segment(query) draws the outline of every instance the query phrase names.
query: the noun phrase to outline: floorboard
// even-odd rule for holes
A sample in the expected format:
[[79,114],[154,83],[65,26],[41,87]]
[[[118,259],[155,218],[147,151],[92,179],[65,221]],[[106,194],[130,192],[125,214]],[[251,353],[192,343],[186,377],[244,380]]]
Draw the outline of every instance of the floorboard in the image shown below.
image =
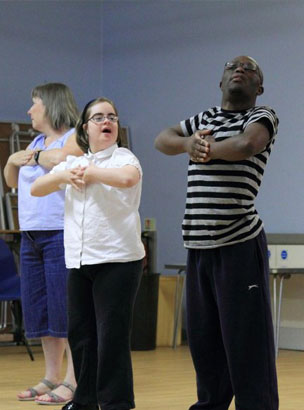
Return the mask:
[[[138,351],[132,352],[134,369],[134,376],[136,400],[136,409],[141,410],[187,410],[194,401],[196,396],[195,385],[195,377],[189,352],[188,346],[182,346],[174,350],[170,348],[160,348],[150,351]],[[12,346],[6,347],[0,346],[0,410],[37,410],[37,405],[41,410],[46,410],[46,406],[42,407],[32,402],[19,402],[16,398],[16,393],[21,390],[34,384],[43,377],[44,362],[41,346],[33,346],[35,361],[31,362],[23,346]],[[280,402],[280,410],[304,410],[304,394],[303,390],[304,380],[304,352],[281,350],[277,361],[279,382]],[[55,408],[59,410],[61,406],[47,406],[48,409]],[[234,410],[233,402],[228,410]]]

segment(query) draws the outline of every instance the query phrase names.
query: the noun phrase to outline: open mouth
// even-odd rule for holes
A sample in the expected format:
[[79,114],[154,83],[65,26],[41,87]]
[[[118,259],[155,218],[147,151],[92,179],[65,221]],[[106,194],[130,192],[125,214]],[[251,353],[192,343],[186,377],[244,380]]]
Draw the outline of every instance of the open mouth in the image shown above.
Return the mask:
[[104,133],[111,133],[111,129],[109,128],[105,128],[101,131]]

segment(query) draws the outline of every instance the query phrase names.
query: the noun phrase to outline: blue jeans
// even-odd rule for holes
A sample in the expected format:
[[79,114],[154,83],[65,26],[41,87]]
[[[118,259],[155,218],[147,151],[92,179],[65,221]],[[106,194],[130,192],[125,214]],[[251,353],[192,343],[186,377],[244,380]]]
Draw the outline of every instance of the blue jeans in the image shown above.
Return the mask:
[[23,312],[26,334],[27,338],[34,338],[47,336],[67,338],[67,282],[68,270],[66,269],[64,255],[63,234],[62,230],[55,231],[28,231],[22,232],[20,255],[21,275],[21,292]]

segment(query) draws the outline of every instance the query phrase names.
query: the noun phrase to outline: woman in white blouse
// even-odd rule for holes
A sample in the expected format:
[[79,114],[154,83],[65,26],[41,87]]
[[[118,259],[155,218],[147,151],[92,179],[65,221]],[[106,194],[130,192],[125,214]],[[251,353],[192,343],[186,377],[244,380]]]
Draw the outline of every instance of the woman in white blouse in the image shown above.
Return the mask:
[[65,187],[65,214],[64,237],[66,265],[71,269],[69,277],[68,288],[69,340],[72,352],[77,385],[73,400],[64,406],[63,410],[95,410],[100,405],[103,410],[128,410],[135,407],[134,400],[132,370],[130,347],[130,335],[134,303],[142,272],[142,261],[144,254],[138,209],[141,195],[142,171],[138,159],[127,149],[118,147],[121,131],[117,111],[113,103],[105,98],[99,98],[89,102],[85,107],[76,128],[77,134],[77,142],[85,154],[81,157],[68,156],[66,160],[53,168],[50,174],[37,179],[32,186],[31,193],[36,196],[43,196]]

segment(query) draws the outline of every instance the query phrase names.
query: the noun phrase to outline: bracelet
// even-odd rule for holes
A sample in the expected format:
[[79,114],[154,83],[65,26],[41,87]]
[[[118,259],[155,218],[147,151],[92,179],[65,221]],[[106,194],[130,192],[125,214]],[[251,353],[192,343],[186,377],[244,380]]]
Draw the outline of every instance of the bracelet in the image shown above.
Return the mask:
[[38,164],[39,166],[39,156],[42,150],[39,150],[35,152],[34,155],[34,159],[37,165]]

